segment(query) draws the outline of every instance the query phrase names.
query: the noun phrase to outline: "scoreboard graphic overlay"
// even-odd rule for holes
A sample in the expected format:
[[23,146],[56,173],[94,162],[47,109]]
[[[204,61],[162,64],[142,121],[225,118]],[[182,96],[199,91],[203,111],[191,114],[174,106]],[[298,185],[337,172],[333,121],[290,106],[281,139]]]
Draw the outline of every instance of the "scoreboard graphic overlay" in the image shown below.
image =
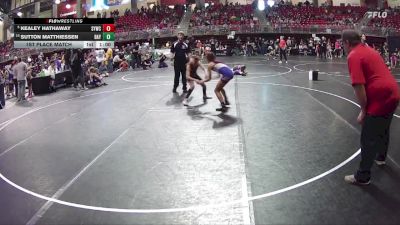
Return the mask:
[[14,48],[114,48],[115,32],[114,18],[91,18],[71,19],[49,18],[14,18]]

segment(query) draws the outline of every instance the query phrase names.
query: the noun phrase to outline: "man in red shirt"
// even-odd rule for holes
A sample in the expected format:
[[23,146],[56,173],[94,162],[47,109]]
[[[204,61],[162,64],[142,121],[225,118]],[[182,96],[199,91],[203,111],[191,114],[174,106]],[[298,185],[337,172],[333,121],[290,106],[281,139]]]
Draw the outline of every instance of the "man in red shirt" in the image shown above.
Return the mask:
[[287,63],[288,63],[287,60],[287,53],[286,55],[287,44],[285,40],[284,41],[284,36],[282,36],[281,35],[279,44],[280,52],[280,59],[279,63],[281,64],[282,62],[282,58],[284,58],[286,62]]
[[371,168],[375,159],[377,165],[384,165],[388,149],[390,124],[400,99],[399,88],[395,79],[388,69],[379,53],[361,42],[361,36],[354,30],[345,30],[342,35],[342,39],[344,44],[345,49],[348,53],[348,67],[355,94],[361,107],[361,111],[357,119],[358,123],[362,124],[361,141],[361,161],[358,171],[353,175],[346,176],[344,180],[348,183],[366,185],[370,183],[371,173]]

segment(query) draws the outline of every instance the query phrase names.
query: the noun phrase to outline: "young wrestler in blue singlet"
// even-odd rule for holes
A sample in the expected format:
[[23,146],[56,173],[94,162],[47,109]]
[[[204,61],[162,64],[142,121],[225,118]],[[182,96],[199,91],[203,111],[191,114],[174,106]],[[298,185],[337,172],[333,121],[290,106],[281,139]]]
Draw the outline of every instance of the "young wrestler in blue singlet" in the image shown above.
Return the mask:
[[206,56],[208,63],[207,77],[204,82],[207,82],[211,80],[211,72],[213,71],[218,73],[222,76],[221,77],[216,86],[215,90],[214,90],[217,97],[221,104],[221,108],[218,108],[215,110],[224,112],[228,110],[227,105],[230,105],[224,89],[225,85],[235,76],[233,75],[246,75],[244,74],[240,74],[236,73],[229,67],[225,64],[222,63],[218,61],[216,61],[216,56],[211,52],[206,54]]

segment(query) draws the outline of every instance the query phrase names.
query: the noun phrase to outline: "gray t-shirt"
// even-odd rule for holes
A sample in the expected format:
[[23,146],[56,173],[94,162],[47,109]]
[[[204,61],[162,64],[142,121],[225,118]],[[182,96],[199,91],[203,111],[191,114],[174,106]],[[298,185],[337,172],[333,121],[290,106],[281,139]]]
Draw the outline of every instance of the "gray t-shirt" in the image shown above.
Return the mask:
[[16,77],[18,81],[22,81],[26,79],[27,71],[27,64],[23,62],[20,62],[13,66],[12,71],[13,69],[14,78]]

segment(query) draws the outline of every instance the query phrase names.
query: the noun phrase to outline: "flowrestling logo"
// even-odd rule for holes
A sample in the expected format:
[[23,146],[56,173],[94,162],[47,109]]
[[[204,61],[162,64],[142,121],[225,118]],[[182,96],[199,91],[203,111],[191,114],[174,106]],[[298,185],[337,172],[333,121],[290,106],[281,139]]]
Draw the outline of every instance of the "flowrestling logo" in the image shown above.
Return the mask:
[[368,12],[367,13],[367,18],[373,19],[374,18],[386,18],[387,16],[387,12],[385,11],[381,12],[375,11],[370,11]]

